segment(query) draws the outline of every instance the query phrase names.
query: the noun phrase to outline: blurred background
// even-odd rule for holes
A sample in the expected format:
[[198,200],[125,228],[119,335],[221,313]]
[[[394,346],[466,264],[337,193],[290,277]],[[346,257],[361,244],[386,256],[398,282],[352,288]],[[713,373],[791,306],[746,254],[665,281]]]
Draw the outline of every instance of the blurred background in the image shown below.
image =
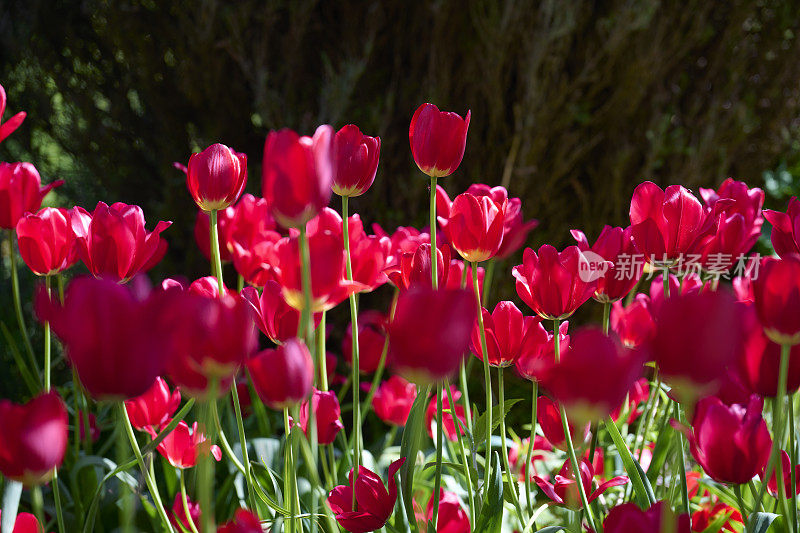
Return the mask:
[[[716,186],[728,175],[766,189],[769,205],[783,210],[800,172],[800,45],[797,1],[756,0],[662,2],[654,0],[562,1],[491,0],[389,1],[195,1],[3,0],[0,15],[0,81],[8,91],[8,114],[25,109],[29,115],[23,126],[0,146],[0,160],[34,162],[46,182],[64,178],[54,203],[92,208],[98,200],[141,204],[151,229],[159,219],[176,222],[163,235],[171,243],[167,257],[153,272],[154,280],[179,273],[192,277],[206,274],[208,266],[194,244],[192,229],[196,211],[181,174],[171,165],[216,141],[249,155],[249,191],[260,195],[260,164],[267,131],[285,126],[309,135],[319,123],[357,124],[365,133],[383,138],[378,178],[369,192],[351,202],[368,224],[426,226],[428,181],[414,166],[406,131],[415,108],[426,101],[463,115],[470,108],[472,115],[465,157],[457,173],[440,181],[452,197],[474,182],[507,186],[511,196],[522,197],[525,216],[541,220],[528,245],[568,244],[570,228],[583,228],[592,242],[604,224],[625,225],[633,187],[648,178],[662,185]],[[509,273],[516,258],[497,271],[498,296],[515,296]],[[2,281],[4,308],[10,294],[6,269]]]

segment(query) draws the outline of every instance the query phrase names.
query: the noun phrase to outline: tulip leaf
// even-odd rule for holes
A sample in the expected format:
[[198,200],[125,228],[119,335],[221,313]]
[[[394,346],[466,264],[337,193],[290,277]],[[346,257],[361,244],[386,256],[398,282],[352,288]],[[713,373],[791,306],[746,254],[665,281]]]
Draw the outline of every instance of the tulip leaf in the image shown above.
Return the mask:
[[758,512],[750,515],[747,527],[746,529],[748,533],[766,533],[772,524],[780,515],[766,512]]
[[615,423],[610,417],[605,420],[605,427],[614,442],[629,478],[633,486],[635,499],[637,504],[641,509],[645,510],[655,503],[655,497],[648,478],[643,473],[641,468],[631,455],[629,450]]
[[400,457],[407,458],[400,470],[400,483],[403,500],[407,516],[414,530],[418,530],[413,507],[413,482],[416,459],[421,443],[421,436],[425,433],[424,426],[425,414],[430,386],[425,384],[420,389],[410,411],[402,436],[400,451]]
[[648,479],[651,484],[656,482],[657,477],[664,465],[671,449],[675,437],[678,436],[675,430],[668,424],[664,424],[657,437],[650,464],[647,474]]
[[269,493],[277,494],[275,476],[268,467],[251,460],[251,471],[254,481],[253,486],[259,498],[268,506],[278,513],[284,516],[288,516],[289,512],[285,509],[281,507],[276,499],[270,498]]
[[564,527],[560,526],[549,526],[538,530],[537,529],[538,533],[555,533],[566,530]]
[[496,451],[492,457],[492,475],[488,489],[487,500],[481,509],[480,514],[472,531],[481,532],[497,533],[501,532],[503,513],[503,484],[501,480],[501,468],[499,456]]
[[[491,428],[493,432],[499,425],[500,422],[508,413],[514,405],[523,400],[519,399],[507,399],[504,403],[505,410],[502,413],[499,404],[492,407],[492,424]],[[485,441],[487,419],[486,412],[483,412],[477,419],[473,427],[474,445],[477,447]]]

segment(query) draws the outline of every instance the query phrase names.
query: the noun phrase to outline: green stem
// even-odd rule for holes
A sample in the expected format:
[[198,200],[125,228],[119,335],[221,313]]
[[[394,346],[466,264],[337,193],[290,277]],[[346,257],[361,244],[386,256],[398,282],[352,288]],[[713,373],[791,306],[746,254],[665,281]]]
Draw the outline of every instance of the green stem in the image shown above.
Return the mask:
[[[43,325],[44,333],[44,388],[46,392],[49,392],[51,387],[51,333],[49,321],[45,321]],[[51,279],[48,274],[45,278],[45,288],[48,299],[50,296]]]
[[735,483],[733,486],[734,495],[735,494],[740,511],[742,517],[746,517],[749,516],[747,509],[741,494],[741,485]]
[[668,267],[665,267],[663,271],[662,277],[663,295],[664,299],[669,298],[670,296],[670,287],[669,283],[670,279],[670,272]]
[[795,395],[791,393],[788,397],[788,413],[789,427],[790,469],[791,504],[792,516],[792,521],[794,525],[794,531],[798,531],[797,512],[796,472],[797,456],[795,429],[794,406]]
[[245,433],[240,403],[236,383],[234,382],[231,388],[231,394],[233,402],[242,455],[244,466],[244,473],[249,501],[252,508],[256,508],[255,497],[254,492],[251,486],[252,482],[250,462],[247,447],[247,441]]
[[531,467],[532,454],[535,442],[537,421],[538,393],[538,382],[534,380],[532,383],[532,403],[531,420],[530,439],[526,455],[526,461],[524,465],[525,479],[525,488],[527,496],[527,502],[529,514],[533,515],[533,506],[534,502],[531,497],[532,490],[531,483],[532,465]]
[[432,288],[436,289],[438,288],[438,266],[436,237],[437,229],[436,206],[436,197],[437,177],[431,177],[430,184],[430,231],[431,253]]
[[217,210],[210,210],[210,232],[212,272],[216,275],[218,286],[218,292],[221,298],[225,292],[222,271],[219,243],[218,230],[218,218]]
[[[431,523],[434,530],[438,529],[437,525],[440,497],[440,493],[442,470],[443,432],[443,391],[442,382],[436,383],[436,421],[437,425],[436,438],[436,453],[435,476],[433,495],[433,506]],[[454,415],[454,423],[456,418]]]
[[327,373],[326,346],[326,325],[327,311],[323,310],[321,314],[321,320],[316,332],[317,353],[319,366],[319,376],[320,390],[327,391],[329,387]]
[[[371,409],[374,396],[381,381],[385,368],[386,360],[388,352],[389,340],[387,336],[384,342],[378,366],[374,374],[368,394],[362,405],[360,419],[362,425],[366,416]],[[392,302],[390,308],[388,320],[389,324],[393,319],[397,301],[399,294],[399,290],[395,288]]]
[[9,258],[11,266],[11,271],[12,293],[17,321],[33,370],[38,379],[39,369],[31,342],[29,337],[22,310],[19,287],[19,282],[16,257],[14,250],[14,231],[10,230],[8,235],[9,251]]
[[486,262],[486,268],[483,285],[482,304],[485,308],[487,305],[488,297],[491,287],[496,266],[496,259],[492,258]]
[[508,457],[505,416],[504,382],[503,367],[498,367],[498,383],[499,389],[498,393],[499,397],[501,418],[500,419],[501,441],[502,445],[504,466],[507,476],[507,482],[511,493],[512,501],[515,507],[521,527],[525,527],[525,522],[521,506],[518,499],[517,490],[518,485],[514,477],[509,464]]
[[486,401],[486,436],[485,434],[486,447],[484,477],[484,496],[488,503],[488,490],[491,473],[491,445],[492,423],[493,419],[492,412],[493,403],[492,396],[491,376],[489,368],[488,353],[482,310],[478,280],[477,269],[477,264],[473,262],[472,267],[473,288],[475,295],[477,307],[477,313],[480,341],[481,345],[484,374]]
[[[690,524],[691,527],[691,519],[690,502],[688,492],[688,486],[686,474],[685,443],[684,445],[685,436],[681,434],[678,435],[679,453],[679,472],[681,480],[680,486],[683,508],[683,512],[689,516]],[[675,407],[679,422],[685,425],[685,419],[682,407],[679,403],[675,402]]]
[[197,527],[195,525],[190,513],[185,485],[185,472],[179,470],[178,474],[180,481],[180,491],[182,504],[185,515],[192,533],[198,533]]
[[43,497],[41,487],[40,485],[34,485],[31,490],[31,502],[33,513],[38,521],[42,525],[46,524],[44,517],[43,504]]
[[294,470],[292,450],[292,435],[289,417],[289,412],[288,407],[283,409],[286,442],[284,451],[286,470],[284,477],[284,506],[288,501],[290,516],[288,517],[286,529],[289,533],[293,533],[294,529],[296,512],[295,505],[295,499],[293,495],[294,490],[293,486],[294,474]]
[[299,237],[302,285],[303,291],[303,307],[301,311],[301,318],[299,324],[298,337],[305,338],[309,342],[310,334],[313,330],[312,309],[313,292],[310,271],[310,250],[308,242],[308,237],[305,225],[299,227]]
[[475,524],[475,506],[473,488],[469,461],[462,433],[456,411],[456,406],[450,386],[449,382],[445,382],[445,388],[447,392],[449,404],[455,425],[457,429],[457,437],[464,469],[467,486],[467,491],[469,502],[469,509],[470,524]]
[[[198,462],[198,468],[196,481],[201,509],[201,531],[216,531],[216,525],[214,513],[214,492],[215,468],[214,459],[210,453],[202,455]],[[209,381],[208,395],[202,406],[201,421],[201,429],[205,434],[208,446],[215,444],[215,417],[218,382],[213,379]]]
[[244,476],[248,475],[244,465],[238,459],[232,449],[223,430],[216,402],[215,402],[210,405],[212,412],[212,417],[214,421],[214,426],[218,434],[221,448],[234,465],[237,470]]
[[58,476],[58,469],[55,467],[53,478],[51,483],[53,492],[58,527],[59,533],[64,533],[66,532],[63,515]]

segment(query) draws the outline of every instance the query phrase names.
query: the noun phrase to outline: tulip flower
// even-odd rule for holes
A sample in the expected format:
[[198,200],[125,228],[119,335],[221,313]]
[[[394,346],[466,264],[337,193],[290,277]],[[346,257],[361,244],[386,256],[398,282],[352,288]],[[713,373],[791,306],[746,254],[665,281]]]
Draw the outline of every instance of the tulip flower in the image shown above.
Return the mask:
[[217,529],[217,533],[263,533],[263,529],[258,515],[252,511],[241,508],[237,509],[232,520],[222,525]]
[[534,466],[535,461],[540,460],[544,460],[546,456],[543,452],[551,452],[553,447],[548,440],[544,437],[536,435],[534,442],[534,447],[531,453],[531,461],[527,467],[525,463],[530,442],[529,438],[524,439],[520,442],[515,442],[515,445],[510,448],[508,458],[510,467],[513,471],[518,472],[518,479],[524,482],[527,474],[532,482],[536,470]]
[[744,276],[738,276],[733,278],[732,285],[734,292],[738,301],[746,303],[754,303],[754,294],[753,292],[752,281],[749,275]]
[[[469,518],[467,514],[462,507],[458,497],[455,493],[440,488],[439,506],[438,508],[436,533],[470,533],[471,529]],[[426,508],[426,517],[427,521],[433,520],[434,502],[434,498],[432,494]]]
[[422,172],[433,178],[449,176],[459,167],[464,154],[467,134],[472,111],[468,111],[465,118],[453,112],[441,112],[434,104],[426,103],[420,106],[413,115],[409,130],[409,139],[414,160]]
[[61,272],[74,264],[77,260],[74,244],[75,237],[71,227],[70,214],[65,208],[44,208],[35,214],[27,213],[17,223],[16,230],[20,255],[32,272],[41,276],[47,276]]
[[222,210],[235,203],[244,190],[247,180],[247,158],[245,154],[239,153],[224,145],[216,143],[198,153],[193,153],[188,162],[186,183],[190,193],[198,207],[204,211]]
[[[397,491],[395,479],[395,475],[407,458],[401,458],[388,466],[388,492],[381,480],[376,474],[361,465],[354,485],[354,473],[351,469],[349,476],[349,485],[341,485],[334,488],[330,493],[327,499],[327,504],[333,512],[338,523],[342,528],[351,533],[365,533],[382,528],[392,513],[397,499]],[[353,505],[353,492],[355,492],[355,509]]]
[[190,531],[190,521],[195,524],[200,523],[200,519],[202,515],[202,511],[199,502],[192,501],[187,495],[187,505],[189,512],[188,517],[183,505],[181,494],[179,492],[175,497],[169,516],[170,522],[179,532],[181,527],[187,531]]
[[488,260],[496,254],[501,244],[503,237],[505,201],[501,203],[495,202],[490,196],[475,196],[468,193],[464,193],[456,197],[449,211],[446,228],[446,233],[451,244],[465,260],[474,263]]
[[267,280],[273,278],[272,265],[277,262],[274,252],[274,247],[281,237],[276,224],[271,215],[269,206],[265,200],[245,193],[234,207],[234,211],[230,221],[230,227],[225,234],[227,250],[230,254],[234,266],[238,273],[244,277],[247,282],[257,286],[263,286]]
[[335,176],[333,180],[332,189],[337,195],[350,197],[363,195],[374,182],[379,159],[381,143],[380,137],[372,137],[362,134],[357,126],[349,124],[337,131],[334,140],[336,157],[335,161],[336,165]]
[[[314,419],[317,429],[317,435],[318,443],[324,445],[333,443],[337,434],[344,428],[341,418],[340,404],[335,393],[331,391],[321,391],[314,388],[311,396]],[[309,414],[308,409],[309,403],[307,399],[300,407],[298,424],[303,431],[308,437],[308,428]]]
[[270,132],[265,142],[262,172],[262,195],[269,205],[274,219],[284,227],[301,227],[329,203],[336,166],[334,148],[334,131],[329,125],[322,125],[317,128],[313,137],[300,136],[293,131],[286,129]]
[[[520,348],[520,354],[515,361],[516,370],[525,379],[537,382],[541,381],[546,373],[555,361],[555,349],[553,333],[546,330],[540,323],[530,325]],[[566,321],[559,325],[559,348],[563,351],[568,348],[570,341],[568,333],[570,323]]]
[[778,211],[770,210],[764,210],[763,215],[772,226],[771,238],[771,242],[776,254],[783,258],[793,254],[800,254],[800,200],[796,197],[792,197],[789,202],[787,212],[783,213]]
[[698,402],[691,429],[681,428],[687,437],[692,455],[698,463],[711,478],[719,482],[738,484],[746,483],[765,468],[770,455],[772,440],[766,424],[762,417],[763,401],[754,394],[747,405],[725,406],[718,398],[712,397],[704,398]]
[[[192,425],[191,430],[185,421],[180,421],[176,427],[158,444],[157,450],[173,467],[181,469],[191,468],[197,464],[198,458],[202,455],[211,454],[217,462],[221,459],[221,449],[215,445],[210,445],[205,436],[198,429],[197,421]],[[156,433],[151,430],[151,436],[156,437]]]
[[[300,319],[300,312],[288,304],[283,296],[281,288],[276,281],[267,281],[261,294],[253,287],[245,287],[241,293],[242,299],[248,303],[252,318],[261,331],[276,344],[283,342],[297,335]],[[321,319],[321,313],[314,313],[314,327],[318,326]]]
[[473,303],[474,296],[469,291],[447,289],[435,290],[425,287],[413,287],[398,297],[394,318],[389,327],[389,360],[393,369],[411,381],[434,382],[453,375],[462,361],[467,348],[476,313]]
[[271,408],[277,410],[300,403],[311,393],[314,376],[314,365],[308,348],[299,339],[289,339],[275,349],[264,350],[250,359],[247,364],[254,386],[258,395],[265,404]]
[[[374,372],[378,368],[386,340],[386,317],[379,311],[367,311],[360,313],[357,321],[358,325],[359,361],[359,370],[364,373]],[[342,347],[342,352],[346,361],[352,365],[352,325],[348,325],[343,336]]]
[[[36,517],[36,516],[30,513],[23,512],[16,515],[15,521],[13,525],[13,529],[11,533],[43,533],[44,529]],[[2,510],[0,510],[0,517],[2,514]],[[3,88],[0,85],[0,90]]]
[[539,248],[538,254],[530,248],[526,248],[523,254],[523,264],[514,267],[511,272],[516,280],[516,290],[521,299],[542,318],[550,320],[560,320],[568,317],[596,291],[596,280],[584,281],[584,267],[589,264],[577,246],[567,247],[560,253],[551,245],[544,245]]
[[[402,253],[397,264],[386,269],[386,273],[391,283],[401,291],[407,290],[412,286],[421,286],[432,287],[431,260],[431,244],[424,243],[419,245],[414,252],[408,252]],[[450,246],[443,245],[437,248],[437,278],[439,287],[443,287],[448,285],[451,260],[450,259]],[[460,277],[458,281],[460,286]]]
[[647,344],[655,333],[655,326],[650,307],[650,298],[644,294],[637,294],[634,299],[629,305],[624,307],[621,301],[614,302],[610,315],[610,327],[620,338],[624,345],[630,348],[635,348]]
[[692,531],[697,532],[703,532],[715,524],[721,515],[726,515],[729,517],[719,526],[715,526],[714,530],[734,533],[743,530],[744,521],[740,512],[721,501],[710,507],[703,507],[691,515]]
[[[784,483],[784,495],[792,495],[792,488],[791,475],[793,470],[790,458],[786,451],[781,450],[780,455],[781,455],[783,479]],[[768,483],[767,488],[770,494],[777,498],[778,493],[777,476],[777,469],[773,471]],[[800,465],[794,465],[795,481],[794,494],[800,495]],[[763,481],[764,472],[759,474]]]
[[[735,366],[736,372],[748,390],[763,397],[775,397],[777,393],[781,351],[781,347],[768,338],[756,316],[753,306],[748,306],[745,347]],[[791,348],[788,364],[787,381],[787,392],[792,393],[800,387],[800,345],[796,345]]]
[[612,227],[605,225],[594,245],[590,247],[584,233],[579,230],[571,230],[571,234],[576,241],[579,249],[584,253],[592,252],[595,258],[611,263],[598,279],[594,297],[598,302],[607,303],[616,301],[626,296],[635,286],[639,281],[643,272],[643,264],[635,259],[636,251],[633,241],[631,228]]
[[7,229],[14,229],[17,223],[24,214],[38,211],[44,197],[54,188],[63,185],[64,181],[58,180],[42,188],[39,173],[31,163],[12,163],[0,162],[0,228]]
[[672,516],[665,520],[665,516],[674,514],[665,501],[659,501],[643,511],[636,503],[624,503],[611,509],[603,523],[603,529],[605,533],[662,532],[662,523],[671,523],[677,528],[668,533],[691,533],[689,516],[683,513],[677,517]]
[[[537,421],[542,430],[544,436],[552,446],[566,452],[566,440],[558,406],[554,401],[542,395],[537,402]],[[590,424],[584,424],[579,433],[577,432],[572,420],[569,420],[569,428],[574,442],[579,443],[585,441],[589,434]]]
[[[199,208],[195,221],[194,232],[195,241],[202,254],[209,260],[211,259],[210,246],[210,214]],[[235,209],[232,205],[226,208],[218,211],[218,231],[220,243],[220,253],[222,262],[229,262],[232,258],[229,249],[228,226],[235,213]]]
[[[487,346],[489,365],[497,367],[511,366],[522,353],[532,342],[529,337],[537,336],[540,343],[545,337],[545,333],[538,318],[530,317],[524,317],[521,311],[511,301],[503,301],[498,303],[493,312],[489,313],[487,309],[482,309],[484,328]],[[480,329],[477,321],[471,333],[471,350],[479,359],[483,360],[483,355],[480,342]]]
[[137,273],[147,271],[160,261],[166,253],[167,244],[159,235],[172,224],[161,220],[152,232],[146,232],[143,210],[139,207],[118,202],[109,206],[100,201],[91,215],[81,208],[76,208],[72,214],[72,226],[76,236],[76,245],[80,258],[95,277],[107,277],[116,281],[127,281]]
[[784,259],[766,258],[762,259],[759,276],[752,278],[755,307],[759,318],[767,335],[774,343],[794,345],[800,343],[800,256],[790,255]]
[[415,385],[398,376],[391,376],[388,380],[384,381],[378,388],[373,397],[373,409],[376,415],[383,421],[388,424],[396,426],[405,426],[414,401],[417,395],[417,390]]
[[624,348],[616,335],[607,335],[597,328],[589,327],[581,330],[572,337],[569,348],[561,354],[561,359],[546,373],[543,383],[555,400],[562,404],[575,419],[583,422],[597,420],[607,416],[622,403],[632,385],[642,374],[642,358],[640,352]]
[[165,425],[172,416],[180,404],[181,400],[180,390],[176,388],[173,392],[163,378],[157,377],[152,386],[143,394],[124,403],[132,426],[137,429],[144,431],[151,427],[159,428]]
[[[573,508],[580,508],[582,505],[572,468],[568,459],[562,467],[552,483],[543,477],[534,476],[534,480],[539,487],[555,504]],[[625,476],[618,476],[599,484],[596,489],[592,491],[595,472],[590,462],[581,458],[580,471],[581,482],[587,495],[588,502],[591,503],[607,490],[612,487],[628,484],[629,478]]]
[[[463,404],[457,403],[463,394],[452,384],[450,388],[453,399],[456,403],[455,407],[451,406],[448,394],[442,390],[442,407],[443,413],[442,417],[444,433],[450,441],[456,441],[458,438],[458,433],[464,434],[464,428],[466,424],[465,411]],[[425,423],[428,434],[434,440],[434,423],[436,416],[436,397],[434,396],[431,400],[426,410],[426,418]],[[448,410],[454,411],[459,420],[459,425],[457,427],[452,413],[444,412]]]
[[[676,275],[670,274],[668,280],[669,290],[669,294],[673,296],[695,294],[705,291],[711,291],[711,285],[710,281],[705,283],[697,276],[693,275],[686,276],[683,280],[679,280]],[[661,306],[665,300],[663,288],[663,275],[659,274],[651,282],[649,294],[650,298],[648,307],[654,317],[657,315]]]
[[388,233],[378,224],[374,222],[371,226],[374,234],[381,240],[388,240],[387,247],[388,251],[386,259],[387,266],[396,266],[404,253],[409,253],[413,254],[421,244],[430,244],[430,234],[411,227],[398,227],[392,235]]
[[63,460],[68,442],[68,415],[63,401],[56,392],[49,392],[36,397],[25,404],[20,405],[4,399],[0,399],[0,434],[4,435],[0,447],[0,472],[6,479],[20,482],[27,486],[45,484],[53,477],[54,469],[60,466]]
[[[22,123],[26,117],[26,112],[20,111],[4,122],[0,123],[0,142],[1,142],[15,131]],[[0,121],[5,110],[7,100],[6,93],[2,85],[0,85]]]

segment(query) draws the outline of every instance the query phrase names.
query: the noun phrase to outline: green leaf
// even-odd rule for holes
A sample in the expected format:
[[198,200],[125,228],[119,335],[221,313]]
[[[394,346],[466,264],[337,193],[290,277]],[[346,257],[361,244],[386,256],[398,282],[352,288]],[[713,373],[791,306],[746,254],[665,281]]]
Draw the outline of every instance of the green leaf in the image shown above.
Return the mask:
[[426,385],[421,387],[413,404],[403,432],[399,456],[407,459],[400,470],[400,486],[407,515],[415,530],[417,530],[413,506],[413,498],[412,494],[414,473],[416,457],[421,445],[421,436],[425,433],[424,426],[425,414],[430,386]]
[[666,425],[660,432],[657,438],[647,475],[648,479],[651,484],[655,482],[661,470],[665,464],[673,443],[675,437],[679,436],[672,426]]
[[631,455],[629,450],[615,423],[610,417],[605,420],[605,426],[613,441],[617,449],[626,471],[633,485],[635,499],[638,506],[646,511],[655,501],[655,497],[652,488],[648,479],[643,473],[641,468]]
[[[523,400],[519,399],[507,399],[505,402],[505,410],[501,413],[499,404],[492,407],[492,432],[499,426],[501,419],[505,417],[514,405]],[[486,412],[483,412],[477,419],[473,427],[474,429],[474,446],[478,446],[485,441],[487,419]]]
[[275,476],[269,468],[260,463],[251,461],[251,471],[254,481],[253,485],[258,496],[265,504],[278,513],[284,516],[288,516],[289,512],[279,505],[277,498],[270,497],[270,494],[275,495],[280,492],[277,488],[277,484],[275,480]]
[[550,526],[538,530],[538,533],[556,533],[562,531],[566,531],[566,528],[565,528],[561,526]]
[[486,504],[482,508],[473,531],[479,532],[498,533],[501,531],[503,514],[503,484],[501,480],[501,469],[499,455],[495,452],[492,459],[492,477],[489,484]]
[[758,512],[750,515],[747,527],[747,533],[766,533],[772,524],[780,515],[766,512]]

